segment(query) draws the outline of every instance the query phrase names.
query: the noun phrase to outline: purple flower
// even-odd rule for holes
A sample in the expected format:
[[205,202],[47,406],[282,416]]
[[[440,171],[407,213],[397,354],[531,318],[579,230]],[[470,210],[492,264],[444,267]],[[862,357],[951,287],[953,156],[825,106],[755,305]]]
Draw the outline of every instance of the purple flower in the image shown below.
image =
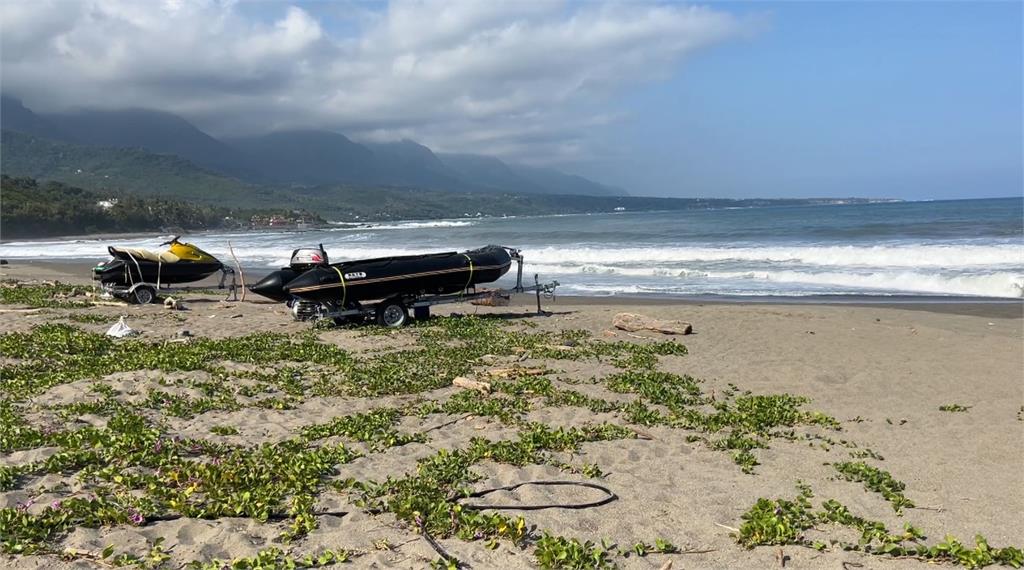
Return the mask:
[[51,508],[55,510],[60,510],[62,506],[62,502],[60,500],[56,500],[51,503]]
[[417,515],[414,519],[415,524],[419,527],[423,526],[424,522],[423,518],[421,516]]
[[155,442],[154,447],[154,451],[155,453],[159,453],[162,451],[163,447],[162,441],[163,440],[159,439]]
[[128,520],[133,524],[139,526],[143,524],[145,520],[141,513],[133,508],[129,510],[130,514]]

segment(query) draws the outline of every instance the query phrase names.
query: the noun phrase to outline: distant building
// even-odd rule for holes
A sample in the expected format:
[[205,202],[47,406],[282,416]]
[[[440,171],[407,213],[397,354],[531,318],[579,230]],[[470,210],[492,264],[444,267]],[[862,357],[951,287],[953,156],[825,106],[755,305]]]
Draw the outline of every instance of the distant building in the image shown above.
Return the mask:
[[268,215],[256,214],[252,216],[249,221],[250,228],[254,229],[269,228],[281,229],[284,228],[290,228],[305,229],[323,223],[321,219],[314,215],[299,210],[295,210],[290,215],[284,214],[276,214]]

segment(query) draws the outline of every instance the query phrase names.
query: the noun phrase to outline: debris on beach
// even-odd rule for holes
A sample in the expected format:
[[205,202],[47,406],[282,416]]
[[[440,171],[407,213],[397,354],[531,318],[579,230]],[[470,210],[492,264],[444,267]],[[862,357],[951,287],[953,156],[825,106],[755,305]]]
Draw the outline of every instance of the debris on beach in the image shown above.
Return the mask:
[[110,327],[105,334],[117,338],[122,338],[140,335],[139,331],[130,328],[125,321],[125,317],[119,317],[119,321]]
[[480,306],[500,307],[509,306],[511,297],[507,294],[503,294],[499,291],[495,290],[485,297],[474,299],[469,302],[473,305]]
[[173,297],[167,297],[164,301],[164,307],[169,310],[187,310],[187,308],[183,302]]
[[613,320],[613,327],[629,332],[635,332],[643,330],[647,330],[664,334],[677,335],[686,335],[692,333],[692,324],[680,321],[670,321],[655,319],[632,313],[618,313]]
[[493,378],[509,378],[515,376],[536,376],[545,374],[548,371],[544,368],[531,368],[514,367],[510,368],[497,368],[488,370],[484,373]]
[[491,384],[488,382],[474,380],[460,376],[453,379],[452,384],[454,386],[467,389],[475,390],[485,394],[490,392],[491,388]]

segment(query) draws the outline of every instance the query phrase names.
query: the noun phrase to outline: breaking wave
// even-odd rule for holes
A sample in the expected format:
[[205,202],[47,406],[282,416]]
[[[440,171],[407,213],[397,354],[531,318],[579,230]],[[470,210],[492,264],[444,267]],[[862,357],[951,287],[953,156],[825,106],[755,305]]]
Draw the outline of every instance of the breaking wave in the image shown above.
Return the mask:
[[712,262],[733,261],[782,262],[821,266],[956,267],[965,266],[1024,265],[1024,245],[1005,243],[980,245],[976,244],[906,244],[875,246],[801,246],[779,247],[633,247],[618,248],[598,247],[547,247],[531,249],[528,253],[530,259],[546,263],[570,260],[577,263],[605,265],[650,263],[655,264],[695,262]]
[[340,226],[332,229],[331,231],[361,231],[384,230],[422,229],[427,228],[449,228],[474,226],[477,222],[474,220],[437,220],[435,221],[417,221],[386,223],[376,223],[356,224],[345,222],[331,222],[331,225]]
[[979,273],[959,272],[932,272],[889,270],[829,271],[821,272],[790,270],[768,271],[717,271],[677,270],[665,268],[598,268],[590,266],[542,265],[530,267],[544,275],[567,276],[582,274],[593,274],[601,284],[582,285],[581,291],[589,290],[616,293],[662,292],[684,294],[772,294],[781,295],[858,293],[863,294],[910,294],[955,295],[1010,298],[1024,298],[1024,273],[1004,272]]

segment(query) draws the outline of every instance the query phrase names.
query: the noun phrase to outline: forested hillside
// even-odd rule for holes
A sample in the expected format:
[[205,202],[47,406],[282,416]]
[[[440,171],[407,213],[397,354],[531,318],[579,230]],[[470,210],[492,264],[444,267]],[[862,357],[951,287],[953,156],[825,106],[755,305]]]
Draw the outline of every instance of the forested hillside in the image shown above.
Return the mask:
[[13,178],[5,175],[0,178],[0,237],[6,239],[27,237],[32,238],[76,234],[157,231],[167,228],[193,230],[220,228],[247,227],[252,214],[272,215],[277,212],[245,209],[232,209],[163,198],[141,196],[130,194],[103,194],[54,182],[39,182],[30,178]]

